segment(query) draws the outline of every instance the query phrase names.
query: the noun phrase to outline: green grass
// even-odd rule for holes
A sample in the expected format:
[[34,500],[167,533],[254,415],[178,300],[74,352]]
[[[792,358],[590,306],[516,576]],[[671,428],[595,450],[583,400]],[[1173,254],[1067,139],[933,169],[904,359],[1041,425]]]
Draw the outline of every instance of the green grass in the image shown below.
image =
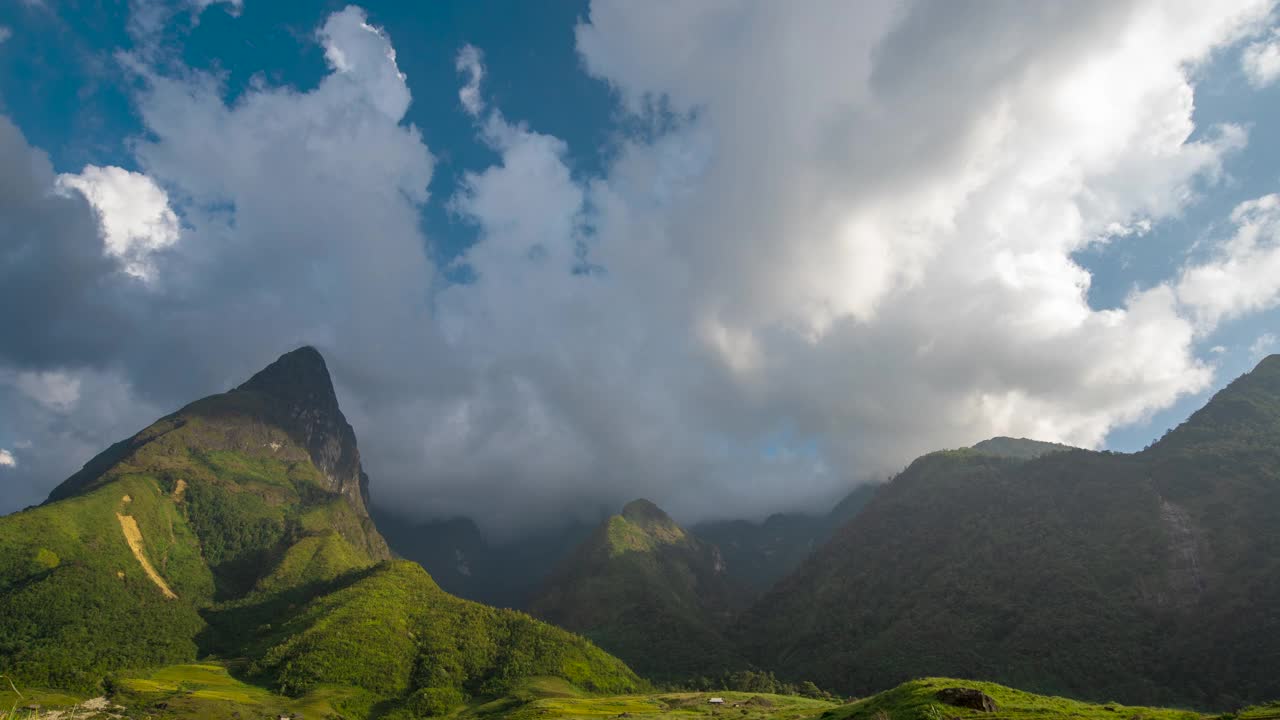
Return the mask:
[[[1200,720],[1206,716],[1187,710],[1127,706],[1116,703],[1095,704],[1059,697],[1032,694],[993,683],[942,678],[927,678],[905,683],[893,689],[835,709],[823,714],[824,720],[940,720],[947,718],[998,720]],[[987,713],[947,705],[938,700],[936,694],[940,689],[957,687],[977,689],[991,697],[999,705],[996,713]]]
[[[500,718],[514,720],[588,720],[592,718],[615,718],[625,714],[638,720],[695,720],[699,718],[727,717],[748,720],[800,720],[814,717],[838,706],[834,703],[791,696],[740,692],[657,693],[598,696],[589,695],[556,678],[533,678],[517,687],[508,695],[497,699],[474,703],[454,715],[461,720],[484,720]],[[721,697],[727,702],[721,706],[709,704],[711,697]]]
[[419,565],[405,561],[385,564],[335,591],[322,596],[295,610],[284,624],[264,630],[265,641],[252,672],[283,694],[302,695],[321,685],[357,685],[385,698],[412,704],[419,701],[460,704],[466,698],[499,695],[531,676],[555,675],[580,688],[603,692],[634,690],[641,683],[627,667],[583,639],[514,611],[501,610],[458,599],[441,591]]
[[321,688],[301,698],[291,698],[272,693],[267,689],[243,682],[233,677],[224,665],[204,663],[172,666],[134,677],[125,678],[118,682],[113,701],[134,711],[155,718],[189,718],[193,720],[239,717],[249,718],[274,717],[283,714],[297,713],[306,718],[322,718],[338,714],[338,708],[344,701],[360,695],[358,690]]
[[[1280,716],[1280,703],[1254,706],[1220,716],[1203,715],[1190,710],[1128,706],[1116,703],[1088,703],[1061,697],[1038,695],[992,683],[944,678],[924,678],[848,704],[783,695],[726,691],[702,692],[646,692],[612,695],[591,693],[559,676],[530,676],[511,682],[503,693],[475,698],[440,715],[459,720],[597,720],[625,715],[638,720],[984,720],[1277,720]],[[287,697],[238,678],[222,663],[207,662],[171,666],[149,672],[126,675],[114,682],[111,702],[124,706],[128,717],[203,719],[260,718],[295,713],[308,720],[338,717],[398,719],[426,717],[360,689],[329,684],[319,685],[300,697]],[[45,690],[23,689],[21,699],[6,687],[0,694],[0,720],[26,720],[30,715],[19,708],[35,702],[44,710],[69,707],[88,697]],[[995,713],[984,713],[941,703],[936,692],[952,687],[974,688],[990,696],[999,706]],[[710,705],[712,696],[725,699],[724,705]],[[14,706],[20,710],[13,716],[5,712]]]
[[29,705],[42,710],[54,710],[73,706],[85,698],[57,690],[36,689],[24,687],[20,689],[8,676],[0,675],[0,720],[27,720],[39,711],[28,710]]

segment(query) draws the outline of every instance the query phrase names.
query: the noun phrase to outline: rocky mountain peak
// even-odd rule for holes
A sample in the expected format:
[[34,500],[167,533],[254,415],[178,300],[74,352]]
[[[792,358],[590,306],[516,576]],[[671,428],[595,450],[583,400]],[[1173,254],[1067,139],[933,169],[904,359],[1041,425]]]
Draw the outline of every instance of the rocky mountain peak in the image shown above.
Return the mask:
[[641,523],[658,523],[665,524],[674,522],[661,508],[649,500],[641,498],[632,501],[623,507],[621,515],[629,521]]
[[272,396],[296,406],[310,406],[318,409],[329,410],[337,408],[337,399],[327,367],[322,355],[313,346],[303,346],[281,356],[237,388]]
[[254,393],[277,401],[279,410],[284,416],[276,419],[309,453],[313,462],[329,481],[331,490],[347,495],[363,513],[368,503],[368,478],[362,469],[354,431],[341,411],[328,369],[323,357],[314,347],[304,346],[283,355],[233,391]]

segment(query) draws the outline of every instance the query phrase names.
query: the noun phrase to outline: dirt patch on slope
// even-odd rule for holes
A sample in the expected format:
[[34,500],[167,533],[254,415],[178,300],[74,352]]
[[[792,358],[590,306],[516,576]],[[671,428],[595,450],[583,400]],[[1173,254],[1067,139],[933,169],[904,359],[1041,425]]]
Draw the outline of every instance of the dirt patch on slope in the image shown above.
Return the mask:
[[172,591],[165,581],[158,573],[147,558],[145,554],[142,534],[136,520],[131,516],[116,513],[119,522],[128,545],[139,564],[147,575],[168,599],[177,599],[177,595]]

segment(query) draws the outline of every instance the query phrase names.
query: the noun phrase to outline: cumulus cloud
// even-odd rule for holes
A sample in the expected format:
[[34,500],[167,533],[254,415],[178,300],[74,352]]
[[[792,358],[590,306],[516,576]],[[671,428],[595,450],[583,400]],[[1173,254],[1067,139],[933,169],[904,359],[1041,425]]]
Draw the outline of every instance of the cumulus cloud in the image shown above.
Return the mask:
[[1275,351],[1280,341],[1274,333],[1262,333],[1249,348],[1249,353],[1252,358],[1260,358]]
[[457,72],[465,75],[467,79],[464,85],[459,92],[459,99],[464,108],[471,116],[478,116],[484,109],[484,103],[480,93],[480,87],[484,74],[480,51],[473,46],[468,44],[459,51],[455,63]]
[[[1184,210],[1248,140],[1241,127],[1193,125],[1195,70],[1215,50],[1257,31],[1266,3],[1108,2],[1070,5],[835,2],[792,7],[767,3],[595,3],[575,34],[585,69],[615,89],[626,127],[601,174],[585,176],[571,168],[568,142],[506,117],[482,93],[482,54],[468,45],[456,58],[462,105],[499,162],[463,173],[458,186],[429,197],[434,160],[417,128],[403,122],[412,97],[389,35],[353,6],[331,15],[317,34],[330,72],[310,91],[259,84],[228,105],[218,77],[194,71],[166,75],[136,55],[146,136],[133,145],[142,177],[167,191],[168,205],[182,219],[181,240],[151,254],[151,283],[128,283],[113,256],[100,263],[105,215],[80,197],[36,192],[55,183],[45,159],[9,132],[24,180],[23,211],[33,227],[61,228],[40,256],[35,276],[77,267],[99,296],[118,343],[69,343],[85,305],[34,315],[0,346],[0,364],[14,374],[60,372],[81,380],[70,419],[40,382],[0,384],[2,407],[19,407],[42,454],[73,441],[53,430],[74,422],[80,440],[127,421],[89,418],[100,397],[147,409],[167,408],[238,381],[283,350],[306,341],[326,352],[373,478],[374,502],[434,515],[469,514],[491,530],[513,531],[647,495],[685,520],[820,508],[857,481],[891,473],[922,452],[1008,433],[1094,446],[1115,426],[1137,420],[1212,382],[1212,370],[1193,351],[1209,327],[1271,303],[1264,280],[1248,273],[1272,247],[1271,208],[1255,205],[1232,216],[1239,231],[1208,259],[1105,310],[1088,305],[1089,274],[1072,256],[1098,242],[1139,242]],[[429,261],[419,213],[426,202],[442,202],[479,233],[460,260],[470,281],[446,284]],[[1201,287],[1196,271],[1215,265],[1253,289],[1224,299]],[[24,277],[2,264],[0,279]]]
[[1243,51],[1241,55],[1241,66],[1251,85],[1258,88],[1266,87],[1280,77],[1280,30],[1273,30],[1269,37],[1249,44]]
[[1239,204],[1232,212],[1231,219],[1236,227],[1235,235],[1214,249],[1214,256],[1210,261],[1186,267],[1177,285],[1179,299],[1189,307],[1204,331],[1211,330],[1224,320],[1274,307],[1280,303],[1280,195],[1271,194]]
[[167,194],[148,176],[116,167],[100,167],[89,165],[80,174],[62,174],[57,179],[57,186],[62,192],[78,191],[88,200],[98,214],[107,253],[121,260],[126,273],[145,279],[151,277],[152,269],[148,259],[151,254],[175,243],[180,236],[180,225],[176,215],[169,206]]
[[17,466],[17,462],[12,452],[6,449],[0,448],[0,467],[7,467],[11,468]]
[[12,30],[6,26],[0,26],[0,43],[2,43],[9,39],[12,35]]

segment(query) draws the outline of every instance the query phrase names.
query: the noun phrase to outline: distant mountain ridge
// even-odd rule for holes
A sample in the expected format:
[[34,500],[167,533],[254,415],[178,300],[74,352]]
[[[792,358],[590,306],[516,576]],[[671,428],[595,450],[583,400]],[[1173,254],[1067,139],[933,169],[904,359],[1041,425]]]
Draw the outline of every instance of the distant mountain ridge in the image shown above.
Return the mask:
[[1271,671],[1280,655],[1280,356],[1272,356],[1216,394],[1201,410],[1144,452],[1131,455],[1068,449],[1024,457],[1025,453],[990,452],[990,446],[924,455],[880,490],[870,504],[790,576],[777,585],[738,622],[733,635],[743,652],[758,664],[846,692],[861,693],[924,674],[958,675],[1006,682],[1032,690],[1090,698],[1227,707],[1280,695],[1280,677]]
[[485,537],[473,520],[463,517],[427,520],[415,520],[373,503],[371,510],[379,528],[396,554],[422,565],[445,590],[453,594],[490,605],[519,609],[526,608],[532,596],[547,578],[594,529],[594,525],[571,522],[561,527],[528,534],[506,542],[495,542]]
[[1002,436],[998,436],[978,442],[970,448],[974,451],[999,457],[1027,460],[1036,458],[1051,453],[1079,449],[1068,445],[1022,438],[1013,438]]
[[694,535],[717,546],[722,551],[728,577],[748,591],[752,600],[794,570],[815,550],[827,541],[836,531],[860,512],[873,497],[879,484],[864,484],[854,488],[826,514],[777,513],[760,522],[736,520],[699,523],[690,528]]

